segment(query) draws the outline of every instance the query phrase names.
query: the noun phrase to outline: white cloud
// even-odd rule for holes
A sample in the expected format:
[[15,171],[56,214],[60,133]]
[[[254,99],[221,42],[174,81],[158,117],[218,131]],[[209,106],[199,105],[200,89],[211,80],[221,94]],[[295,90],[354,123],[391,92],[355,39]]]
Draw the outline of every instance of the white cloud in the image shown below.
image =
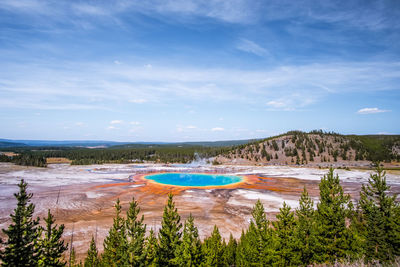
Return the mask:
[[351,63],[335,63],[280,66],[275,68],[254,70],[245,70],[226,68],[222,69],[179,67],[161,67],[153,68],[151,72],[144,69],[142,65],[137,66],[126,63],[117,68],[108,64],[81,62],[83,63],[53,64],[4,63],[4,68],[0,75],[0,83],[2,87],[0,91],[0,105],[4,107],[66,110],[93,109],[115,110],[123,107],[123,103],[141,103],[150,102],[159,104],[194,101],[228,102],[238,104],[265,105],[272,109],[291,110],[307,106],[332,93],[340,93],[388,90],[394,90],[400,77],[398,69],[400,65],[396,62],[386,63],[377,62]]
[[371,114],[387,112],[390,110],[382,110],[378,108],[374,107],[375,108],[363,108],[357,111],[358,114]]
[[179,132],[186,132],[191,131],[195,129],[198,129],[198,127],[193,125],[183,126],[181,125],[177,125],[176,131]]
[[243,51],[254,54],[258,56],[265,56],[269,55],[269,52],[264,48],[252,41],[245,39],[241,39],[239,43],[237,44],[236,48]]
[[82,122],[79,122],[75,123],[75,125],[80,127],[86,125]]
[[318,97],[318,94],[306,94],[292,93],[280,98],[273,100],[268,101],[266,104],[269,108],[269,110],[270,110],[293,111],[310,105],[317,101]]
[[141,123],[137,121],[131,121],[130,124],[133,125],[138,125]]
[[147,100],[145,99],[132,99],[128,101],[132,103],[141,104],[147,102]]
[[124,122],[121,120],[113,120],[109,123],[112,124],[121,124]]
[[108,126],[106,129],[110,130],[117,129],[115,126]]
[[220,131],[224,131],[225,129],[221,127],[215,127],[210,130],[214,132]]

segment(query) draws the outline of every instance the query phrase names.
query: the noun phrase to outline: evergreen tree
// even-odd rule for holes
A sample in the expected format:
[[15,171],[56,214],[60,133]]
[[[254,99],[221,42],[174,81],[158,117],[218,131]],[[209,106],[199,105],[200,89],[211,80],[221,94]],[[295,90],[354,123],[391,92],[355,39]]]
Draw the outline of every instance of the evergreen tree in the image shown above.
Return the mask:
[[225,249],[224,254],[224,260],[226,265],[229,266],[235,266],[236,260],[237,241],[233,237],[231,233],[230,236],[229,241]]
[[303,265],[308,265],[312,263],[311,261],[313,254],[313,245],[315,240],[315,236],[313,231],[314,225],[314,204],[305,187],[299,201],[299,208],[295,211],[298,218],[298,222],[296,234],[297,234],[297,241],[299,242],[300,254],[300,260]]
[[182,242],[179,248],[178,252],[179,256],[177,258],[177,264],[180,266],[199,266],[202,261],[201,241],[200,241],[197,227],[194,224],[194,219],[191,214],[190,214],[184,225],[183,235]]
[[301,263],[300,260],[300,253],[298,253],[298,243],[296,239],[295,233],[296,227],[296,221],[293,213],[290,207],[284,201],[282,209],[280,207],[280,213],[276,215],[277,221],[273,222],[277,236],[278,245],[276,249],[278,258],[277,265],[282,266],[297,266]]
[[84,262],[84,266],[87,267],[95,267],[100,266],[99,256],[94,237],[92,235],[91,243],[90,241],[90,246],[88,250],[87,255]]
[[145,242],[144,250],[145,266],[158,266],[159,261],[158,250],[158,242],[153,230],[152,228]]
[[26,190],[28,184],[22,179],[18,185],[19,189],[19,192],[14,194],[17,200],[17,206],[14,210],[14,213],[10,215],[12,222],[7,229],[2,229],[3,233],[8,237],[7,241],[1,242],[5,249],[0,252],[0,258],[2,262],[2,266],[35,266],[38,264],[39,254],[37,243],[39,233],[38,228],[39,218],[32,219],[35,207],[30,201],[32,197],[32,193],[28,194]]
[[108,235],[105,239],[103,244],[104,248],[104,252],[102,257],[102,261],[105,265],[110,266],[121,266],[127,263],[127,242],[125,230],[125,224],[124,220],[121,216],[121,206],[118,198],[115,206],[116,212],[116,216],[113,220],[113,225],[109,231]]
[[53,267],[61,266],[65,266],[66,264],[61,258],[63,253],[66,251],[68,246],[64,244],[64,242],[61,238],[64,230],[64,226],[63,224],[58,227],[53,225],[55,221],[54,218],[48,209],[48,216],[44,220],[46,223],[46,228],[40,227],[40,236],[43,231],[44,233],[43,237],[39,237],[38,246],[40,250],[40,255],[38,265],[41,266],[55,266]]
[[203,249],[204,259],[203,264],[206,266],[214,266],[218,267],[220,266],[224,266],[225,262],[224,261],[224,256],[223,258],[225,246],[223,242],[217,226],[215,225],[212,233],[211,236],[204,240]]
[[323,177],[319,185],[320,193],[320,201],[317,205],[315,230],[316,238],[314,254],[313,258],[315,262],[328,262],[333,263],[349,257],[353,253],[353,249],[358,249],[350,247],[352,236],[349,229],[346,226],[346,219],[348,219],[350,212],[349,208],[350,196],[343,193],[343,188],[341,187],[338,174],[335,176],[332,168],[330,168],[328,174]]
[[158,234],[159,244],[159,255],[160,265],[165,266],[176,266],[176,260],[177,250],[180,245],[181,241],[181,231],[182,225],[180,222],[180,217],[173,201],[173,195],[170,193],[168,196],[168,201],[166,206],[165,206],[162,220],[161,227]]
[[396,202],[397,195],[390,196],[387,192],[390,192],[391,187],[386,182],[386,173],[378,165],[376,169],[376,174],[371,174],[368,185],[367,186],[363,185],[360,194],[359,206],[362,208],[362,219],[365,225],[365,240],[366,260],[377,259],[382,262],[392,262],[396,256],[400,256],[400,207],[399,202]]
[[140,266],[144,265],[144,252],[143,254],[144,247],[144,243],[146,230],[146,226],[143,222],[144,218],[143,214],[139,220],[138,215],[140,212],[140,208],[134,198],[133,198],[130,204],[129,208],[127,212],[126,227],[128,242],[127,247],[128,245],[128,257],[129,265],[134,266]]
[[81,267],[82,265],[82,263],[80,262],[78,263],[76,259],[76,253],[74,247],[72,247],[70,255],[69,263],[69,267]]
[[276,243],[273,231],[269,228],[270,222],[267,220],[263,205],[259,199],[255,205],[252,212],[253,219],[250,223],[249,227],[246,233],[243,233],[238,246],[237,264],[240,266],[260,266],[271,265],[277,260],[275,251]]

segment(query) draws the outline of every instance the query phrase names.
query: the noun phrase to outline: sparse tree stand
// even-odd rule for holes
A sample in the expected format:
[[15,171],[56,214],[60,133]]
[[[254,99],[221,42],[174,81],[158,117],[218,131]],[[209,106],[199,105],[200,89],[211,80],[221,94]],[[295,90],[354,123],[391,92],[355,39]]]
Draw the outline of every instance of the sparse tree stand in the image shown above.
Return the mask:
[[38,262],[38,266],[54,266],[52,267],[64,266],[67,264],[61,259],[63,252],[67,250],[68,245],[65,245],[63,240],[61,239],[64,229],[64,225],[60,225],[60,227],[54,226],[53,225],[55,221],[54,218],[48,209],[48,216],[44,220],[46,223],[46,228],[40,227],[40,231],[38,245],[40,249],[40,257]]
[[173,195],[170,193],[168,196],[168,201],[166,206],[165,206],[162,220],[161,227],[158,234],[159,244],[159,264],[162,266],[177,266],[177,259],[176,259],[179,246],[180,246],[182,233],[181,232],[182,224],[180,221],[180,217],[173,201]]
[[18,185],[20,191],[14,194],[17,200],[17,208],[14,209],[14,213],[10,215],[12,222],[8,228],[9,229],[2,229],[3,233],[8,237],[6,242],[0,241],[5,248],[4,251],[0,251],[0,258],[2,262],[2,266],[37,266],[40,254],[40,251],[37,243],[39,232],[38,230],[39,218],[33,220],[33,215],[35,207],[30,201],[32,194],[28,194],[26,190],[27,184],[23,179]]
[[390,192],[391,187],[386,184],[386,173],[377,165],[376,174],[371,174],[368,185],[361,188],[359,205],[362,213],[362,221],[365,227],[365,256],[367,261],[377,259],[381,262],[386,263],[392,262],[396,256],[400,256],[400,207],[399,202],[396,202],[397,195],[390,196],[387,192]]

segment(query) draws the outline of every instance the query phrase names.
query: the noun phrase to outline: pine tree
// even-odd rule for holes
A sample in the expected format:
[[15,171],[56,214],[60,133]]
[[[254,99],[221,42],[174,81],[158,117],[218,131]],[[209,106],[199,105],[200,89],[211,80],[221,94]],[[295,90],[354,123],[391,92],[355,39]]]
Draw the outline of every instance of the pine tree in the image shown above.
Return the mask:
[[271,265],[277,260],[275,251],[276,243],[273,232],[269,227],[270,223],[267,219],[266,216],[263,205],[259,199],[255,205],[252,212],[253,219],[250,223],[249,227],[246,233],[242,233],[242,236],[238,245],[237,265],[242,266],[260,266]]
[[127,212],[126,227],[128,242],[127,247],[128,245],[128,261],[131,266],[143,266],[145,262],[144,261],[144,252],[143,254],[145,236],[146,230],[146,226],[143,222],[144,218],[143,214],[139,220],[138,215],[140,212],[140,208],[134,198],[133,198],[130,204],[129,208]]
[[40,236],[43,231],[44,233],[43,237],[39,237],[38,246],[40,249],[40,255],[38,265],[41,266],[65,266],[66,264],[61,258],[63,253],[66,251],[68,246],[64,244],[64,242],[61,238],[64,230],[64,226],[63,224],[58,227],[53,225],[55,221],[54,218],[48,209],[48,216],[44,220],[46,223],[46,228],[40,227]]
[[314,225],[314,204],[307,191],[305,186],[299,201],[299,208],[295,211],[298,218],[298,223],[296,232],[297,236],[297,241],[299,242],[300,254],[300,260],[303,265],[308,265],[312,263],[311,261],[313,254],[313,245],[315,240],[315,236],[313,231]]
[[69,263],[68,266],[71,267],[81,267],[82,265],[82,263],[80,262],[78,263],[76,259],[76,253],[74,247],[72,247],[70,255]]
[[182,233],[181,232],[182,225],[180,222],[180,217],[173,201],[173,195],[170,193],[168,196],[168,201],[166,206],[165,206],[162,220],[161,227],[158,234],[159,244],[159,255],[160,265],[165,266],[176,266],[176,256],[178,247],[180,246]]
[[104,248],[104,252],[102,257],[102,261],[105,265],[110,266],[121,266],[127,263],[127,242],[125,230],[125,224],[124,220],[121,216],[121,206],[118,198],[115,206],[116,212],[116,216],[113,220],[113,225],[109,231],[108,235],[105,239],[103,244]]
[[365,225],[365,242],[366,260],[377,259],[382,262],[392,262],[396,256],[400,256],[400,207],[399,202],[396,202],[397,195],[388,196],[387,192],[390,192],[391,187],[386,182],[386,173],[378,165],[376,169],[376,174],[371,174],[367,186],[363,185],[360,194],[359,206],[361,207],[362,219]]
[[341,187],[338,174],[335,176],[332,168],[330,168],[328,174],[323,177],[319,185],[320,193],[320,203],[317,204],[315,233],[317,238],[315,244],[314,256],[313,258],[315,262],[328,262],[332,263],[349,257],[352,253],[352,249],[357,249],[350,247],[352,236],[349,229],[346,226],[346,221],[349,217],[350,212],[349,208],[350,196],[343,193],[343,188]]
[[224,260],[226,265],[229,266],[235,266],[236,260],[237,241],[233,237],[231,233],[230,236],[229,241],[225,249],[224,254]]
[[159,261],[158,248],[158,242],[153,230],[152,228],[145,242],[144,250],[145,266],[158,266]]
[[183,235],[182,242],[178,250],[177,264],[180,266],[199,266],[202,261],[203,256],[202,258],[201,242],[199,238],[198,230],[194,223],[194,219],[191,214],[190,214],[184,225]]
[[0,254],[0,258],[2,262],[2,266],[36,266],[39,258],[39,253],[37,243],[39,233],[38,228],[39,218],[32,219],[35,207],[30,201],[32,197],[32,193],[28,194],[26,190],[28,184],[22,179],[20,183],[18,184],[19,192],[14,194],[17,200],[17,208],[14,209],[14,213],[10,215],[12,222],[7,229],[2,229],[3,233],[8,237],[7,241],[1,243],[6,248]]
[[273,222],[277,236],[278,245],[276,249],[278,258],[277,265],[282,266],[297,266],[301,263],[300,260],[300,253],[298,253],[298,245],[295,234],[296,226],[296,221],[293,213],[290,207],[284,201],[282,209],[281,207],[280,212],[276,217],[277,221]]
[[203,262],[205,266],[214,266],[218,267],[220,266],[224,266],[224,256],[223,258],[225,246],[220,235],[218,227],[215,225],[212,233],[211,236],[204,240],[203,249],[204,258],[204,262]]
[[100,266],[98,251],[96,245],[94,237],[92,235],[92,237],[88,251],[84,262],[84,266],[87,267],[95,267]]

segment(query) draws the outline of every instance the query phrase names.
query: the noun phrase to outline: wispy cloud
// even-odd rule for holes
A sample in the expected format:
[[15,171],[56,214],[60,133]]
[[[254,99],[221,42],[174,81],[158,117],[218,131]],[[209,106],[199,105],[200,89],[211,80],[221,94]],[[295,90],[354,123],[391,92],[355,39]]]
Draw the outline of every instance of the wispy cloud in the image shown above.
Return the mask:
[[121,124],[124,122],[121,120],[113,120],[109,123],[112,124]]
[[215,127],[210,130],[213,132],[218,132],[226,130],[225,129],[221,127]]
[[116,103],[144,102],[165,103],[174,102],[178,100],[191,101],[235,102],[245,104],[265,104],[270,108],[283,109],[307,106],[332,93],[359,92],[389,90],[395,90],[400,78],[400,64],[396,62],[365,62],[361,63],[337,63],[294,65],[281,66],[266,70],[211,69],[168,67],[159,67],[148,70],[142,67],[129,64],[125,64],[116,69],[107,64],[93,63],[82,63],[66,64],[66,68],[61,67],[59,62],[56,67],[51,64],[3,64],[4,68],[0,75],[0,104],[5,107],[43,109],[106,109]]
[[245,39],[241,39],[238,43],[236,47],[237,49],[263,57],[269,55],[269,52],[264,48],[254,42],[250,40]]
[[367,114],[371,114],[380,113],[389,112],[389,110],[383,110],[375,107],[373,108],[363,108],[357,111],[358,114],[363,114],[363,115]]

